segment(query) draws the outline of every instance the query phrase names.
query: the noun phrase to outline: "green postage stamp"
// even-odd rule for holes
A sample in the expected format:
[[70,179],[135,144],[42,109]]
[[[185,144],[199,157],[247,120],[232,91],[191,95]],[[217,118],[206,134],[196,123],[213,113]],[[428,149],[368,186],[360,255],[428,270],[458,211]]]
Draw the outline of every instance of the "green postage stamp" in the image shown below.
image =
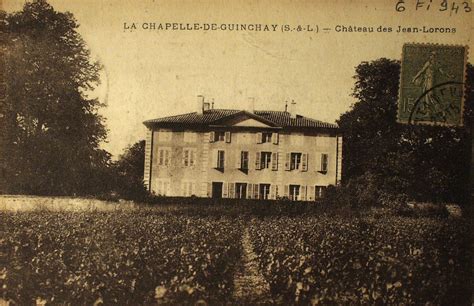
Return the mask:
[[398,105],[398,122],[410,124],[414,123],[453,126],[463,126],[464,96],[464,86],[467,57],[467,47],[463,46],[428,44],[404,44],[402,56],[400,86]]

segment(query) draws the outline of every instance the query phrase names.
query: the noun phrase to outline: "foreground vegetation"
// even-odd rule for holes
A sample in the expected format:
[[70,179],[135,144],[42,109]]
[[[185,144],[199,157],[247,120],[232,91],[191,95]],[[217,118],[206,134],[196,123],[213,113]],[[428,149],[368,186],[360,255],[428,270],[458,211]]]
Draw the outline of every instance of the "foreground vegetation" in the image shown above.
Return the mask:
[[304,304],[322,303],[349,304],[395,304],[402,305],[431,303],[437,305],[460,305],[467,302],[469,297],[470,258],[466,248],[469,242],[467,235],[469,228],[467,222],[424,218],[387,217],[377,218],[372,217],[346,218],[320,216],[296,218],[273,218],[252,222],[250,227],[257,253],[260,257],[260,267],[268,281],[275,299],[283,304],[299,303]]
[[54,303],[91,304],[100,301],[109,304],[148,304],[154,301],[165,303],[180,304],[184,301],[192,303],[201,299],[211,302],[224,301],[231,295],[234,265],[240,255],[241,223],[227,218],[209,218],[153,213],[149,211],[126,211],[120,212],[62,212],[0,213],[3,224],[2,244],[8,259],[6,266],[0,268],[4,279],[3,298],[25,306],[38,298]]
[[272,299],[278,304],[347,303],[380,304],[447,304],[460,305],[468,303],[470,291],[469,285],[470,273],[468,222],[462,218],[432,217],[403,217],[385,213],[347,213],[310,209],[305,205],[281,204],[270,213],[267,205],[229,206],[224,205],[171,207],[102,212],[0,212],[3,224],[0,245],[7,259],[0,264],[0,297],[21,304],[29,304],[38,299],[54,304],[151,304],[155,303],[176,304],[193,304],[200,301],[212,304],[237,303],[233,299],[233,278],[242,254],[241,238],[244,228],[248,228],[262,274],[270,285]]

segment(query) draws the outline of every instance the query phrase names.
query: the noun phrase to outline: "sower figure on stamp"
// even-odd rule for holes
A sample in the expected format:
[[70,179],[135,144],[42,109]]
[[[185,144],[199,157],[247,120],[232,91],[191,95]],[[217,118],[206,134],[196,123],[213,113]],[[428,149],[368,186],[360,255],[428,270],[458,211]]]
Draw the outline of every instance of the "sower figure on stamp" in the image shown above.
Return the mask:
[[427,93],[424,97],[424,102],[421,106],[419,113],[426,114],[428,110],[431,114],[435,114],[441,106],[441,101],[436,95],[434,91],[430,91],[436,84],[435,75],[438,71],[442,75],[452,79],[454,78],[454,76],[444,71],[440,64],[436,59],[436,52],[432,51],[429,56],[429,58],[415,76],[411,82],[417,86],[422,86],[422,93]]

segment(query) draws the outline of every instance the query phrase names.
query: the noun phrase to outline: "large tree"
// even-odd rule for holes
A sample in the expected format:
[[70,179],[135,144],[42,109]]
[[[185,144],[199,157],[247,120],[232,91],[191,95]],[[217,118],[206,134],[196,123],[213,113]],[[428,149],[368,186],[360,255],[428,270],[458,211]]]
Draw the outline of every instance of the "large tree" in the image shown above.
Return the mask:
[[97,99],[89,98],[88,94],[99,82],[100,64],[91,60],[90,52],[77,30],[79,25],[72,14],[57,12],[44,0],[36,0],[32,2],[26,2],[22,11],[5,15],[5,22],[1,24],[1,30],[7,34],[9,38],[6,43],[6,76],[7,90],[6,103],[3,108],[8,154],[4,165],[8,182],[7,192],[43,194],[80,194],[100,192],[104,181],[102,176],[106,171],[111,155],[99,148],[99,143],[107,138],[103,119],[98,113],[98,108],[102,106]]
[[[363,62],[356,68],[355,83],[353,95],[357,100],[350,110],[342,115],[338,122],[344,134],[343,163],[344,182],[358,181],[363,183],[365,178],[370,179],[376,192],[386,192],[394,194],[404,193],[413,199],[431,201],[467,201],[469,184],[470,139],[469,130],[465,128],[451,128],[435,126],[407,125],[396,123],[398,89],[400,70],[400,62],[383,58],[370,62]],[[469,126],[473,97],[471,93],[473,82],[474,69],[469,64],[466,85],[468,94],[465,113],[466,125]]]

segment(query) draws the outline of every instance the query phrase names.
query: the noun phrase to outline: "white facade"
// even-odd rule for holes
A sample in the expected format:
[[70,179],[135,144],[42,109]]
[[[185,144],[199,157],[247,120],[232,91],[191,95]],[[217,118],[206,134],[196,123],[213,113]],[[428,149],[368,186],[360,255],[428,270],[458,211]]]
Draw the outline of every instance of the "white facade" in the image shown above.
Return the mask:
[[276,199],[285,197],[295,200],[314,200],[323,195],[325,187],[340,183],[342,160],[342,137],[337,133],[337,129],[300,128],[288,128],[272,125],[246,112],[242,112],[216,125],[194,127],[188,124],[177,124],[147,123],[148,131],[146,141],[145,170],[145,185],[154,194],[168,196],[187,196],[258,199]]

